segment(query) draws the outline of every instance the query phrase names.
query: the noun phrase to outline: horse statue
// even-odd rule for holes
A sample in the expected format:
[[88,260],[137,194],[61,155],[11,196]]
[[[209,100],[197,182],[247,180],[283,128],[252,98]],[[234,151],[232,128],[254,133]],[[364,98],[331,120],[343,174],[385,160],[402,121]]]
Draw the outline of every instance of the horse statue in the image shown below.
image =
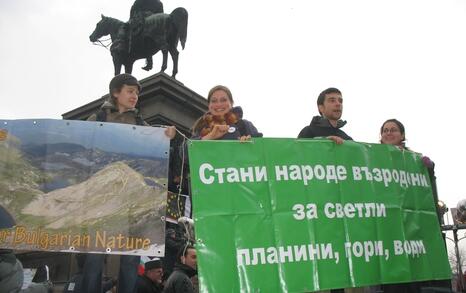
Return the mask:
[[89,37],[90,41],[94,43],[98,41],[102,36],[110,35],[112,43],[110,50],[113,59],[115,76],[120,74],[121,66],[124,65],[126,73],[131,73],[134,62],[139,59],[147,59],[147,64],[143,69],[148,70],[152,69],[152,56],[162,50],[163,60],[161,71],[165,71],[167,64],[168,52],[170,53],[173,63],[172,77],[175,78],[178,71],[178,58],[179,52],[177,48],[179,41],[184,50],[187,34],[188,13],[184,8],[178,7],[169,14],[161,13],[153,14],[145,17],[142,31],[136,36],[132,36],[130,32],[131,29],[129,24],[114,18],[108,17],[101,15],[101,20],[98,22],[94,31]]

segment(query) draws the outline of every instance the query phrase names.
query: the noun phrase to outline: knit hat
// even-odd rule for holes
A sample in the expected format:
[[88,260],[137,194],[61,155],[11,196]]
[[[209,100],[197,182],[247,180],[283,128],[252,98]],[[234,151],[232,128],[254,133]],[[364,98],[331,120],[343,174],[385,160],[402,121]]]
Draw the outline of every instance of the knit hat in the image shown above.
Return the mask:
[[147,271],[153,269],[161,268],[162,267],[162,263],[160,259],[156,258],[155,259],[148,261],[144,264],[144,268],[146,272]]
[[122,89],[123,85],[127,85],[132,86],[132,85],[137,86],[139,91],[141,90],[141,85],[137,79],[133,76],[132,75],[127,73],[122,73],[124,74],[120,74],[113,77],[109,84],[109,92],[111,97],[113,92],[113,91],[117,89]]

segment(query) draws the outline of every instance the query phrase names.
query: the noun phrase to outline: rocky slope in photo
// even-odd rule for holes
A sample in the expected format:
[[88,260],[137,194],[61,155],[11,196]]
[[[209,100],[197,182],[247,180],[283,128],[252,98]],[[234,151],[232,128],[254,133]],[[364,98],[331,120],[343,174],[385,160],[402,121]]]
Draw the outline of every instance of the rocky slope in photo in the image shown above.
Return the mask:
[[117,162],[107,166],[85,181],[65,188],[55,190],[46,194],[39,195],[21,211],[24,214],[43,218],[44,228],[55,229],[71,228],[102,227],[113,230],[129,225],[129,229],[133,230],[142,225],[149,224],[150,219],[158,221],[162,214],[157,211],[164,209],[166,199],[164,189],[148,185],[145,178],[140,174],[122,162]]

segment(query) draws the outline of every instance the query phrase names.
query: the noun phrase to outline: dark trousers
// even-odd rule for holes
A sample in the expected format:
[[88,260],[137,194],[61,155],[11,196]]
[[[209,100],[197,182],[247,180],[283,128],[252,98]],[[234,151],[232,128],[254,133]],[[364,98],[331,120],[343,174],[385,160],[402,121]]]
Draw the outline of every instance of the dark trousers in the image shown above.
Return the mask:
[[[81,287],[83,291],[81,292],[94,293],[103,293],[102,278],[102,274],[105,255],[103,254],[88,254],[84,266],[82,282]],[[120,258],[120,266],[118,280],[118,293],[132,293],[136,292],[137,271],[140,260],[140,256],[132,256],[122,255]]]

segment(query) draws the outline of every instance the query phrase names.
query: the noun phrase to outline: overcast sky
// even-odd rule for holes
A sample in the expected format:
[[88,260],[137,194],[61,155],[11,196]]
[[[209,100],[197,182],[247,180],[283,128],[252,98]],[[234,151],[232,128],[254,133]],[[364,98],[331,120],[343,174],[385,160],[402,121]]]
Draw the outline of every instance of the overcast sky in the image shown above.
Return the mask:
[[[349,122],[343,129],[357,141],[378,142],[380,125],[388,118],[397,118],[405,124],[409,147],[430,157],[435,161],[440,196],[450,207],[466,196],[462,183],[465,179],[464,128],[466,65],[466,1],[462,0],[267,0],[241,1],[221,0],[164,0],[164,8],[168,13],[180,5],[189,11],[188,37],[185,50],[180,53],[178,80],[204,97],[215,84],[224,84],[231,88],[236,104],[242,106],[247,119],[252,121],[267,137],[295,137],[317,112],[315,103],[317,95],[326,87],[337,87],[343,92],[344,104],[343,118]],[[106,49],[94,45],[88,40],[102,14],[127,21],[133,0],[0,0],[0,82],[3,105],[0,109],[0,119],[35,118],[61,118],[61,114],[94,100],[106,93],[113,70],[110,54]],[[161,64],[161,54],[154,56],[154,71],[148,72],[139,69],[145,65],[142,60],[135,63],[134,74],[139,80],[158,72]],[[167,73],[171,74],[172,65],[170,60]]]

